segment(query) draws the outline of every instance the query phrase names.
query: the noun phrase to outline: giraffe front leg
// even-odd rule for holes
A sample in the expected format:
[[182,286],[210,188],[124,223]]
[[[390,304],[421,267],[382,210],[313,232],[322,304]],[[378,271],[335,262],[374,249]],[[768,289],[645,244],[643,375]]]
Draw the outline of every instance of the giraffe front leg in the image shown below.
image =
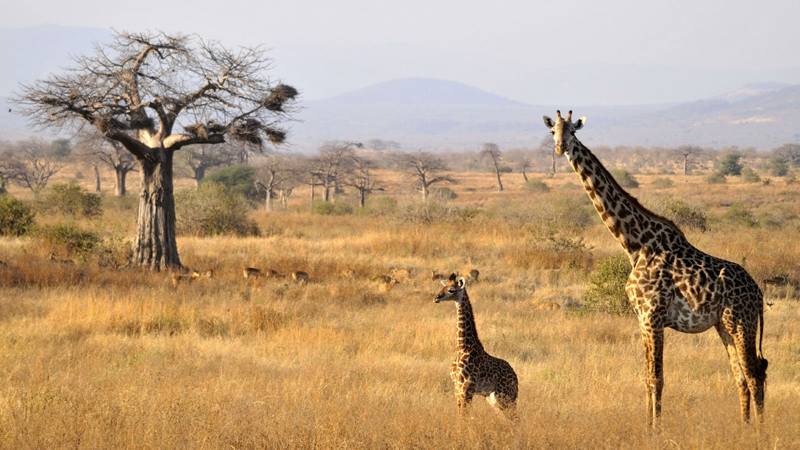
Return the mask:
[[644,321],[641,325],[642,336],[645,349],[646,369],[645,381],[647,392],[647,402],[648,426],[654,429],[658,429],[661,413],[661,400],[664,381],[663,376],[663,356],[664,334],[663,327],[654,324],[648,321]]
[[456,394],[459,411],[461,416],[465,416],[468,410],[468,408],[474,396],[474,383],[468,380],[465,380],[458,385],[456,390]]

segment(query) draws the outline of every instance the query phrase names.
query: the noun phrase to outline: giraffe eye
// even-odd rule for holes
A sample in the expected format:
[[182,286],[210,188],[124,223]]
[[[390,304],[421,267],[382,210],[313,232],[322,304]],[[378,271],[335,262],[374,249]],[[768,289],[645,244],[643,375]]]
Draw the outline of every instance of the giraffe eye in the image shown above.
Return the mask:
[[550,132],[553,136],[555,133],[552,129]]

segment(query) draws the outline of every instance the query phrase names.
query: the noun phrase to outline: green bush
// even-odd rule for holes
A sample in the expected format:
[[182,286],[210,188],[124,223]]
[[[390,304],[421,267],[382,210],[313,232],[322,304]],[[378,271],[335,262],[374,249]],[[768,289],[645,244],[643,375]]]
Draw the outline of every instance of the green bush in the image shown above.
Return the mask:
[[214,183],[223,185],[231,192],[242,196],[251,201],[260,202],[262,198],[255,186],[255,169],[249,166],[235,165],[233,166],[225,167],[214,172],[204,179],[202,183]]
[[612,171],[612,175],[617,182],[624,188],[638,188],[639,184],[638,180],[629,172],[625,170],[618,169]]
[[315,214],[326,215],[345,215],[352,214],[354,210],[352,206],[346,203],[337,203],[321,201],[317,201],[312,205],[312,210]]
[[628,258],[624,255],[617,255],[601,260],[590,275],[589,286],[584,295],[583,300],[588,309],[613,314],[625,315],[633,313],[633,309],[628,301],[625,291],[625,287],[631,268]]
[[709,184],[725,184],[726,180],[725,176],[719,173],[715,173],[708,175],[706,178],[706,182]]
[[789,166],[788,161],[784,157],[776,155],[771,158],[769,162],[769,170],[771,175],[779,177],[783,177],[789,175]]
[[528,192],[539,193],[545,193],[550,191],[549,185],[540,180],[534,179],[530,179],[525,183],[525,188]]
[[669,188],[674,186],[674,184],[672,180],[668,178],[660,177],[662,178],[657,178],[652,181],[652,186],[657,189],[662,189]]
[[475,208],[463,208],[450,206],[441,202],[430,201],[425,203],[413,203],[407,206],[404,210],[400,212],[400,219],[406,222],[417,224],[428,224],[440,222],[467,222],[473,219],[479,214],[479,210]]
[[87,192],[78,185],[74,183],[68,184],[55,184],[47,190],[40,200],[41,208],[48,211],[53,211],[72,216],[93,217],[97,217],[102,213],[101,200],[100,196],[96,194]]
[[74,256],[85,257],[92,253],[99,245],[101,241],[100,237],[94,232],[83,230],[72,224],[56,224],[58,225],[38,227],[37,236],[54,251],[59,250],[67,255]]
[[741,204],[732,204],[724,214],[723,218],[728,222],[736,225],[740,225],[748,227],[754,227],[758,226],[758,220],[750,210]]
[[749,168],[745,168],[741,170],[741,174],[743,181],[750,183],[757,183],[761,181],[760,177],[753,169]]
[[5,236],[21,236],[26,234],[32,229],[34,222],[34,214],[30,208],[22,202],[8,195],[0,195],[0,235]]
[[259,234],[258,226],[247,216],[250,208],[246,199],[238,192],[218,183],[207,183],[200,184],[198,189],[193,189],[181,191],[176,194],[176,206],[177,224],[179,233],[201,236],[210,236],[228,234],[244,236]]
[[663,206],[659,212],[674,222],[679,226],[683,228],[692,228],[703,232],[707,231],[707,216],[700,208],[690,205],[680,200],[665,199]]
[[740,161],[742,157],[742,155],[738,153],[734,152],[723,155],[717,162],[716,167],[716,172],[721,175],[726,176],[730,175],[733,176],[737,176],[741,174],[743,167]]

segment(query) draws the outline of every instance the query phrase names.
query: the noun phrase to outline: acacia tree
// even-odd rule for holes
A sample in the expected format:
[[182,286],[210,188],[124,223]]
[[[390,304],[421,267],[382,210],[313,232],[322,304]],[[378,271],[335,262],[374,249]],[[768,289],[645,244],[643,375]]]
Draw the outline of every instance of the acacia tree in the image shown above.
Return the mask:
[[37,194],[45,188],[52,177],[61,170],[62,165],[56,161],[47,144],[39,140],[33,139],[19,142],[11,146],[6,151],[0,158],[0,178],[9,181],[28,189]]
[[379,186],[371,170],[374,166],[370,160],[357,156],[352,156],[351,159],[353,167],[344,183],[356,189],[359,194],[359,207],[364,209],[366,202],[367,196],[376,191],[381,191],[384,189]]
[[127,192],[126,185],[127,174],[132,171],[136,170],[136,163],[132,155],[117,141],[108,139],[98,133],[90,131],[81,133],[78,137],[76,147],[76,155],[80,158],[88,160],[92,165],[95,171],[96,181],[96,190],[99,190],[100,185],[98,165],[104,165],[114,171],[115,175],[115,196],[120,197],[125,196]]
[[271,65],[261,48],[229,48],[199,38],[161,33],[117,33],[113,41],[97,48],[95,55],[76,58],[72,69],[25,86],[16,101],[33,122],[43,126],[74,126],[80,123],[89,123],[108,139],[118,142],[136,158],[142,180],[133,259],[133,264],[154,269],[181,266],[176,243],[175,208],[173,190],[173,154],[185,146],[200,144],[221,144],[230,138],[259,145],[266,139],[275,144],[285,141],[286,132],[278,126],[288,118],[288,109],[298,94],[291,86],[273,83],[267,75]]
[[500,150],[498,145],[493,143],[483,143],[480,155],[483,159],[488,159],[491,163],[496,175],[498,191],[500,192],[504,191],[501,176],[501,169],[500,165],[502,161],[502,153]]
[[282,203],[285,207],[286,193],[293,188],[295,173],[295,169],[287,158],[276,155],[268,155],[263,160],[256,163],[256,179],[255,183],[257,188],[264,193],[265,199],[265,208],[268,212],[273,210],[272,200],[276,197],[279,191],[282,192]]
[[200,144],[187,147],[183,153],[181,159],[189,172],[189,177],[195,180],[196,185],[199,186],[209,169],[222,166],[229,165],[241,159],[241,149],[233,145],[227,143],[222,145],[206,144]]
[[423,202],[427,202],[429,195],[431,186],[440,183],[455,183],[455,181],[451,176],[439,174],[448,169],[443,160],[427,152],[420,152],[415,153],[399,155],[399,163],[402,167],[415,182],[417,188],[421,194]]

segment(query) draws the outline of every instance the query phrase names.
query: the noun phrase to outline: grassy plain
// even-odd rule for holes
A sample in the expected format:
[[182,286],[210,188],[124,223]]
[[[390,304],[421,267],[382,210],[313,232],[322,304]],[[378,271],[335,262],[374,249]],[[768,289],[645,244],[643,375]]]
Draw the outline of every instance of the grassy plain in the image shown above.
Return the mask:
[[[307,192],[297,191],[289,211],[254,212],[262,237],[184,237],[178,240],[183,262],[194,269],[214,269],[217,276],[172,288],[167,275],[103,269],[90,260],[64,266],[47,260],[48,249],[34,239],[0,239],[0,313],[0,446],[7,448],[248,448],[252,447],[357,448],[800,448],[800,304],[793,288],[768,288],[764,351],[770,362],[767,395],[767,420],[760,434],[740,425],[737,396],[724,349],[713,331],[695,335],[666,332],[664,431],[652,436],[645,427],[644,358],[635,318],[585,312],[578,307],[594,262],[620,250],[593,212],[573,173],[543,179],[551,192],[528,193],[519,174],[506,175],[507,192],[495,192],[491,173],[453,174],[460,182],[450,187],[459,195],[431,217],[412,208],[418,199],[398,173],[379,172],[395,204],[377,199],[369,213],[331,216],[308,213]],[[800,186],[775,179],[769,186],[732,179],[723,185],[707,185],[702,176],[638,176],[642,186],[631,191],[646,204],[656,206],[666,197],[678,198],[708,214],[709,231],[686,230],[690,240],[703,250],[744,264],[758,281],[781,273],[800,280]],[[434,304],[430,270],[466,272],[473,267],[482,271],[482,281],[469,286],[481,337],[489,352],[508,360],[520,376],[519,423],[514,428],[478,397],[466,419],[458,416],[448,373],[455,336],[455,311],[452,304]],[[104,216],[77,222],[105,235],[131,236],[135,219],[135,201],[106,199]],[[308,271],[312,281],[305,287],[280,279],[247,284],[241,275],[241,266]],[[370,279],[397,266],[413,268],[416,274],[387,292]],[[758,220],[755,226],[727,213],[736,204]],[[55,223],[68,218],[39,215],[39,223]],[[654,179],[668,177],[673,186],[657,188]],[[351,280],[340,275],[346,268],[356,272]]]

